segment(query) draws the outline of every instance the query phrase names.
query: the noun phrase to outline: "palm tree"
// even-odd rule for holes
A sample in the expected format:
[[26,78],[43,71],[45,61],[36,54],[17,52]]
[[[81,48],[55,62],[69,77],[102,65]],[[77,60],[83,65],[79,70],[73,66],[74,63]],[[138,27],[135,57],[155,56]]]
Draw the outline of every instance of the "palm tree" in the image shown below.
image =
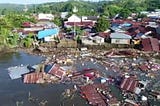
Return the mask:
[[24,46],[25,47],[30,48],[32,46],[33,42],[33,37],[32,39],[33,35],[33,34],[30,33],[29,35],[22,40],[22,42]]
[[8,38],[10,34],[10,31],[8,29],[4,28],[0,28],[0,45],[7,46],[8,42]]

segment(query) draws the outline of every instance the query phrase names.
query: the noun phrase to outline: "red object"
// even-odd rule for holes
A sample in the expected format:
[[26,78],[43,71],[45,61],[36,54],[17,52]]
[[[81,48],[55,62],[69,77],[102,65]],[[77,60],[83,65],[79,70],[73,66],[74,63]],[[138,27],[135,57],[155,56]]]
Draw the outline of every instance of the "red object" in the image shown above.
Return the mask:
[[42,78],[43,78],[43,73],[39,73],[35,72],[33,73],[25,74],[24,77],[23,82],[26,83],[37,83],[38,80]]
[[138,86],[138,82],[135,78],[129,77],[130,78],[125,78],[122,82],[120,86],[121,89],[127,91],[134,92],[135,88]]
[[149,70],[148,66],[146,65],[141,65],[139,66],[140,70],[144,71]]
[[67,22],[66,25],[75,26],[73,25],[78,26],[94,26],[94,25],[93,21],[88,21],[86,22]]
[[55,64],[54,64],[52,68],[50,69],[48,73],[54,75],[59,78],[63,78],[64,74],[65,76],[65,71],[61,69],[59,65]]
[[95,76],[94,72],[89,72],[91,73],[85,73],[84,76],[86,76],[90,78],[90,79],[94,77]]
[[28,29],[31,25],[31,22],[25,22],[21,25],[26,28],[27,27]]
[[159,44],[158,39],[154,38],[145,38],[147,39],[142,39],[142,43],[143,47],[142,50],[147,51],[160,51],[159,48]]
[[104,32],[100,32],[97,34],[101,37],[105,38],[109,38],[111,33],[110,32],[106,33]]
[[96,90],[97,88],[102,89],[105,91],[108,90],[106,86],[103,84],[91,84],[93,85],[89,85],[83,86],[81,87],[82,93],[84,96],[83,97],[87,99],[89,103],[90,104],[94,106],[105,106],[108,104],[105,103],[105,99],[106,99],[103,95]]

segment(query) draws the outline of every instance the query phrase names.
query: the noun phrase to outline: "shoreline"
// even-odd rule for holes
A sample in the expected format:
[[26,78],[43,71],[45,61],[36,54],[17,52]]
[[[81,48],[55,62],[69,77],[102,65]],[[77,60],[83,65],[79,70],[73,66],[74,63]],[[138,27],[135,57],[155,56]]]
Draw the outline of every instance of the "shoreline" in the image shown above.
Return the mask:
[[[12,53],[21,51],[31,55],[35,55],[45,57],[46,59],[48,58],[52,58],[53,56],[60,57],[58,56],[69,55],[73,55],[77,56],[75,55],[80,54],[81,51],[77,48],[61,48],[63,47],[55,48],[50,48],[46,46],[46,47],[42,47],[42,49],[44,48],[45,50],[46,51],[41,51],[37,49],[33,48],[16,47],[12,48],[4,48],[0,50],[0,55],[2,55],[6,53]],[[87,51],[89,51],[94,54],[98,54],[101,53],[99,54],[110,52],[108,51],[112,51],[123,50],[123,51],[128,50],[132,52],[133,53],[138,53],[139,55],[139,57],[143,57],[150,58],[159,59],[160,57],[160,52],[152,52],[154,51],[149,52],[141,51],[136,49],[128,48],[130,49],[122,48],[113,48],[108,50],[104,49],[100,49],[94,48],[96,49],[87,49]]]

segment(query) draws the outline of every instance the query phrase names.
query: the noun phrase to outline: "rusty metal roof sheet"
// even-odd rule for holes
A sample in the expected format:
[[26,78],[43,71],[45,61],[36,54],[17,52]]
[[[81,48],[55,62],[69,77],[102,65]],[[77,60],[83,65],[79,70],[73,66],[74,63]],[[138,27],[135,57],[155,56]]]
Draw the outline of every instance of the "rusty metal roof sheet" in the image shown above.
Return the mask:
[[144,38],[146,39],[142,39],[142,41],[143,49],[141,50],[148,51],[160,51],[159,48],[159,44],[158,39],[154,38]]
[[63,78],[63,76],[64,76],[66,72],[61,68],[60,67],[59,65],[55,64],[54,64],[50,70],[49,69],[48,73],[54,75],[59,78]]
[[37,83],[38,80],[43,78],[43,73],[41,72],[42,73],[36,72],[33,73],[25,74],[23,78],[24,78],[23,81],[25,83]]
[[120,86],[121,89],[124,90],[132,92],[134,92],[134,91],[138,84],[138,81],[136,79],[129,77],[131,78],[125,78],[122,82]]
[[89,102],[90,104],[94,105],[98,106],[96,105],[101,106],[106,106],[107,105],[104,100],[103,95],[100,94],[96,89],[96,88],[105,89],[106,89],[106,86],[102,84],[91,84],[93,85],[89,85],[83,86],[81,87],[82,93]]

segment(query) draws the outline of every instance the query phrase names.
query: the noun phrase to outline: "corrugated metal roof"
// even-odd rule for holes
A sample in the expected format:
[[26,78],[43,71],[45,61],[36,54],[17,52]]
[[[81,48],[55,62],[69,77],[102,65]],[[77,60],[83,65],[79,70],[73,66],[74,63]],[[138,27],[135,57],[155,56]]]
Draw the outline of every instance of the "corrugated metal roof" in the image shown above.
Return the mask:
[[149,70],[148,65],[143,64],[139,66],[140,70],[144,71]]
[[46,29],[42,31],[39,31],[38,34],[38,39],[41,39],[48,36],[54,35],[59,33],[59,29],[57,28],[53,28],[55,29]]
[[42,73],[35,72],[33,73],[25,74],[24,77],[23,82],[26,83],[37,83],[38,80],[43,78],[43,73],[41,72]]
[[142,39],[142,42],[143,48],[141,48],[145,51],[160,51],[159,48],[159,44],[158,39],[154,38],[144,38],[146,39]]
[[82,93],[89,102],[91,105],[102,106],[106,106],[107,105],[104,100],[106,98],[102,96],[104,95],[102,95],[98,92],[97,92],[96,88],[102,89],[105,90],[108,88],[104,85],[102,84],[91,84],[93,85],[89,85],[83,86],[81,87]]
[[27,68],[27,65],[23,66],[21,66],[9,67],[8,70],[9,75],[11,79],[16,79],[21,78],[22,75],[30,72]]
[[159,43],[158,39],[154,38],[153,38],[151,39],[150,39],[152,47],[152,50],[155,51],[159,51]]
[[122,83],[121,82],[120,88],[127,91],[134,92],[134,91],[138,84],[138,81],[136,79],[129,77],[131,78],[125,78]]
[[111,33],[110,36],[110,38],[121,39],[131,39],[132,37],[131,36],[124,33]]
[[49,66],[45,69],[45,73],[46,72],[50,74],[54,75],[59,78],[63,78],[63,76],[64,76],[66,72],[61,68],[60,67],[59,65],[55,64],[51,66]]

